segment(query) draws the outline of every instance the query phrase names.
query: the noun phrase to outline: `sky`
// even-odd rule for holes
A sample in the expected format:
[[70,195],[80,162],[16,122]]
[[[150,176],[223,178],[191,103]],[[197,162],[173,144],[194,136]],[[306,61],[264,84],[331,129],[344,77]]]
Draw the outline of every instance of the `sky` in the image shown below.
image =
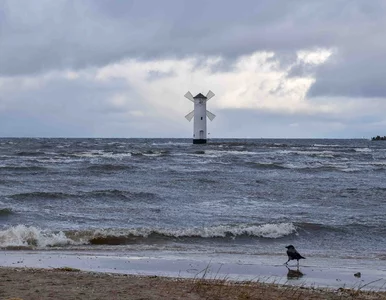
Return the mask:
[[193,104],[183,96],[188,90],[194,95],[212,90],[216,95],[207,103],[207,109],[217,116],[212,123],[208,119],[208,130],[211,138],[370,138],[376,135],[386,135],[386,1],[382,0],[194,0],[54,0],[0,0],[0,137],[97,137],[120,138],[191,138],[193,134],[193,121],[189,123],[184,117],[193,109]]

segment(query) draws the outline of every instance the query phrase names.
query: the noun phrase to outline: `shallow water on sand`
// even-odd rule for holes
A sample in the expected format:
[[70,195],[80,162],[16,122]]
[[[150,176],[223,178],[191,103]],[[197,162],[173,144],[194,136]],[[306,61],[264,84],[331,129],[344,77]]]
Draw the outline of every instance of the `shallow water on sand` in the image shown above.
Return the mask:
[[338,288],[346,288],[377,291],[386,291],[386,269],[373,260],[357,259],[314,258],[310,261],[303,261],[298,268],[295,264],[283,265],[280,257],[266,255],[202,254],[143,251],[142,252],[128,251],[120,253],[97,251],[84,251],[80,252],[64,251],[4,251],[0,253],[0,266],[17,267],[50,268],[73,268],[88,271],[139,275],[146,276],[162,276],[178,278],[198,278],[240,281],[255,281],[298,286]]

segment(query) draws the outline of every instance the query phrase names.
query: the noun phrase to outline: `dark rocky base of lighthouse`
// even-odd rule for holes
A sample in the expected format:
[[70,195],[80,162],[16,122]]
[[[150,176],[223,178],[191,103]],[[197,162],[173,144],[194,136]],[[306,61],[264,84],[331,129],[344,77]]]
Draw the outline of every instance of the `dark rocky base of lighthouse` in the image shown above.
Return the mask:
[[205,139],[193,139],[193,144],[206,144],[207,142],[207,140]]

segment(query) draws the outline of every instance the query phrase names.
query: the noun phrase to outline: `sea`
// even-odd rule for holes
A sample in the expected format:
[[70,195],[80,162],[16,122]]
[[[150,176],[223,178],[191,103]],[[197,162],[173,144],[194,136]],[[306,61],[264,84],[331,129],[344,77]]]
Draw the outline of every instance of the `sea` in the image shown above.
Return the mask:
[[370,259],[381,262],[386,260],[386,142],[361,139],[210,139],[207,144],[196,145],[189,139],[16,138],[0,138],[0,251],[96,251],[120,253],[150,251],[154,253],[179,253],[229,255],[265,255],[280,256],[282,263],[286,261],[285,246],[292,244],[308,259],[312,257]]

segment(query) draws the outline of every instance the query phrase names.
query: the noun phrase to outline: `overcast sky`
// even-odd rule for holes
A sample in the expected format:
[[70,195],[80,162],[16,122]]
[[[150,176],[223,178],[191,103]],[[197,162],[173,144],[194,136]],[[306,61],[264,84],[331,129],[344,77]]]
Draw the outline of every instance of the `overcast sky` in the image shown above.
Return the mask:
[[0,0],[0,137],[139,137],[192,138],[193,125],[183,117],[193,109],[193,103],[182,96],[188,91],[206,94],[210,89],[217,95],[208,102],[207,108],[217,116],[213,122],[208,121],[209,137],[292,138],[369,138],[375,135],[386,135],[386,4],[384,0],[195,0],[137,0]]

